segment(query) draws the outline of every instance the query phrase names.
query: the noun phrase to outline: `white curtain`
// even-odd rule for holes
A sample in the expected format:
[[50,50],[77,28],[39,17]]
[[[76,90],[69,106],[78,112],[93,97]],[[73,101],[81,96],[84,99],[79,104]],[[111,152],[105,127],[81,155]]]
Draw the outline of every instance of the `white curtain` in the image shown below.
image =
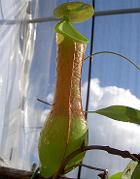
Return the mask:
[[[24,164],[24,157],[23,153],[24,143],[24,127],[26,112],[26,100],[27,93],[29,72],[31,63],[34,46],[35,38],[36,26],[26,21],[32,18],[32,4],[27,0],[1,0],[0,7],[0,102],[1,100],[0,107],[0,156],[12,167],[24,168],[28,168],[28,161],[25,167]],[[33,3],[36,4],[37,6],[37,1]]]

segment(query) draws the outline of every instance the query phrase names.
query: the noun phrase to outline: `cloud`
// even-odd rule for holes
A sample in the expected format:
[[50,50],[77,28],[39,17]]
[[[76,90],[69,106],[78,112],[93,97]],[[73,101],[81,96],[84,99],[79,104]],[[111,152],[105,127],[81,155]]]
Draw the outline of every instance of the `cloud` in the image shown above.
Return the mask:
[[[90,103],[89,107],[91,110],[104,107],[115,104],[127,105],[134,108],[140,109],[140,100],[135,96],[131,93],[129,89],[125,89],[114,86],[101,87],[100,85],[100,81],[96,78],[91,80],[90,97]],[[82,92],[83,100],[83,104],[85,104],[86,93],[87,87],[87,82],[85,82],[82,86]]]

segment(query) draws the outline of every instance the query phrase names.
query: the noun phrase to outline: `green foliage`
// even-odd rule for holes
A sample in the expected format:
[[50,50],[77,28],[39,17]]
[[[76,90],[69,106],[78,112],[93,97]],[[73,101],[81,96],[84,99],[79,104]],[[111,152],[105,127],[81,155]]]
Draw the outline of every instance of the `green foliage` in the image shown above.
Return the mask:
[[68,37],[74,40],[75,41],[77,41],[83,43],[88,43],[88,39],[85,37],[75,29],[71,23],[67,21],[63,20],[62,21],[57,24],[56,23],[55,30],[56,32],[62,34],[64,37],[61,38]]
[[140,179],[140,164],[137,163],[139,162],[134,161],[130,161],[130,162],[127,166],[124,171],[121,179]]
[[[140,124],[140,110],[135,109],[127,106],[115,105],[113,106],[111,106],[104,108],[94,111],[94,113],[95,113],[111,118],[115,120],[126,122],[132,122],[130,123]],[[93,113],[91,112],[89,111],[89,113]]]
[[121,172],[119,172],[109,177],[108,179],[123,179],[121,178],[123,173]]
[[140,164],[136,164],[138,165],[136,166],[131,178],[132,179],[140,179]]
[[109,177],[108,179],[140,179],[140,164],[136,161],[130,161],[130,162],[124,170],[123,172],[119,172]]

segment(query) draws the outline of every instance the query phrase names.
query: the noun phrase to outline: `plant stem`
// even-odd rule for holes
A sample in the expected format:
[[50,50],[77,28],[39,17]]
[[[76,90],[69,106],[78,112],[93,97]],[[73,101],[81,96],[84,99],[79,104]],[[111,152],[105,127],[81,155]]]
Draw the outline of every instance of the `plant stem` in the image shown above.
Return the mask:
[[98,51],[100,52],[96,52],[91,55],[86,57],[85,60],[86,60],[92,56],[98,55],[101,54],[112,54],[120,57],[126,60],[131,64],[138,70],[140,71],[140,67],[133,62],[133,61],[126,57],[118,53],[111,51]]

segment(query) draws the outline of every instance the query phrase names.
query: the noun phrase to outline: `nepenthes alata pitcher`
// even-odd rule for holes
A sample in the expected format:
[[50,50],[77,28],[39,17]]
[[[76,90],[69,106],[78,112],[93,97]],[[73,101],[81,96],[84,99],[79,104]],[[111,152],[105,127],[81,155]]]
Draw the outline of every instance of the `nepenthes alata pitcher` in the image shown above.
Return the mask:
[[[87,124],[84,115],[81,99],[81,93],[80,84],[81,80],[82,66],[86,49],[86,45],[88,40],[73,27],[72,23],[82,22],[90,18],[93,14],[93,6],[80,2],[73,2],[69,3],[65,3],[57,7],[54,11],[54,15],[58,18],[63,18],[55,27],[56,34],[57,52],[57,76],[54,103],[49,114],[45,123],[42,129],[39,141],[40,175],[46,178],[56,178],[59,170],[64,160],[69,154],[85,145],[87,138]],[[84,153],[80,154],[70,161],[65,167],[63,173],[64,174],[71,170],[80,163],[84,156]]]

